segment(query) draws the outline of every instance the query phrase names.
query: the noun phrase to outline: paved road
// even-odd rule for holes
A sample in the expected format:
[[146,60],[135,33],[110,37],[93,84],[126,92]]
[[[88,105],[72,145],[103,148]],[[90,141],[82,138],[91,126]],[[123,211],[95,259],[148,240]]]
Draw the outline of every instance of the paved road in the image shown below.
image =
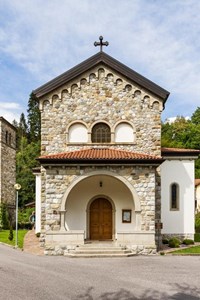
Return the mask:
[[0,245],[0,299],[9,300],[69,300],[95,300],[130,300],[134,299],[147,300],[157,299],[194,300],[200,299],[200,257],[189,257],[155,256],[144,257],[140,256],[127,258],[96,258],[92,259],[40,256],[36,256],[16,250],[4,245]]

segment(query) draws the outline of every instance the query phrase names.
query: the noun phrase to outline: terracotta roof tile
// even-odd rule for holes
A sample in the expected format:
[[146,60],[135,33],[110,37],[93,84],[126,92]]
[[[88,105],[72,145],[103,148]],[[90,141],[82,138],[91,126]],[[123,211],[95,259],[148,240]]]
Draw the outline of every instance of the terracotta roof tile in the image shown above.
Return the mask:
[[91,148],[89,149],[78,150],[66,152],[56,154],[52,154],[39,157],[39,160],[48,159],[55,160],[71,160],[75,159],[82,160],[92,159],[97,160],[158,160],[162,158],[159,156],[154,156],[146,154],[133,152],[129,151],[121,150],[106,148]]
[[162,146],[161,151],[166,153],[170,152],[179,153],[186,152],[190,153],[188,152],[193,152],[200,153],[200,150],[195,149],[191,149],[177,148],[171,148],[163,147]]

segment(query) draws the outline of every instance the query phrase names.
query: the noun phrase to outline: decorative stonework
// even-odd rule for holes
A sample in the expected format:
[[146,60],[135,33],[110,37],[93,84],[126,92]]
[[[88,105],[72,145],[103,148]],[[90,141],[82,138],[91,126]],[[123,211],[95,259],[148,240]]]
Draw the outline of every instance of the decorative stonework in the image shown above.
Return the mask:
[[[96,121],[106,121],[112,129],[119,121],[127,121],[133,124],[135,132],[135,140],[134,144],[120,145],[121,148],[154,155],[160,155],[160,135],[161,127],[160,114],[162,110],[162,101],[152,94],[148,93],[147,91],[136,85],[107,67],[99,65],[99,67],[91,71],[84,74],[75,81],[69,83],[49,94],[40,100],[40,105],[42,121],[42,154],[55,153],[82,148],[91,147],[91,145],[71,145],[67,142],[68,126],[71,123],[81,121],[85,123],[90,130]],[[108,145],[112,147],[120,147],[114,143]]]

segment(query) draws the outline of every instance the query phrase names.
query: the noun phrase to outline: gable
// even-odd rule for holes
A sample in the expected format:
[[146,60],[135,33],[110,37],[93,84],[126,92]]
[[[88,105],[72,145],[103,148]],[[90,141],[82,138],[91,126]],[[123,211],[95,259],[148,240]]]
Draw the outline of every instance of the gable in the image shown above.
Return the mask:
[[99,52],[93,56],[64,73],[45,84],[33,91],[35,95],[39,98],[49,93],[79,76],[83,73],[88,71],[93,68],[101,64],[111,68],[137,85],[145,89],[156,96],[162,99],[164,104],[169,96],[169,92],[159,86],[141,75],[128,67],[121,63],[117,60],[108,55],[103,52]]

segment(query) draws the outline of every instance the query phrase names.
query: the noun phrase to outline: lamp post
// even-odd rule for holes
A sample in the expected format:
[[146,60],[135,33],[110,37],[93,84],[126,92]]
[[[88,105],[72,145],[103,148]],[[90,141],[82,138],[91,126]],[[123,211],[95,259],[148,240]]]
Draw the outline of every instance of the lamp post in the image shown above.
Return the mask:
[[21,185],[17,183],[14,185],[14,187],[16,191],[16,237],[15,246],[17,249],[18,245],[18,193],[21,188]]

